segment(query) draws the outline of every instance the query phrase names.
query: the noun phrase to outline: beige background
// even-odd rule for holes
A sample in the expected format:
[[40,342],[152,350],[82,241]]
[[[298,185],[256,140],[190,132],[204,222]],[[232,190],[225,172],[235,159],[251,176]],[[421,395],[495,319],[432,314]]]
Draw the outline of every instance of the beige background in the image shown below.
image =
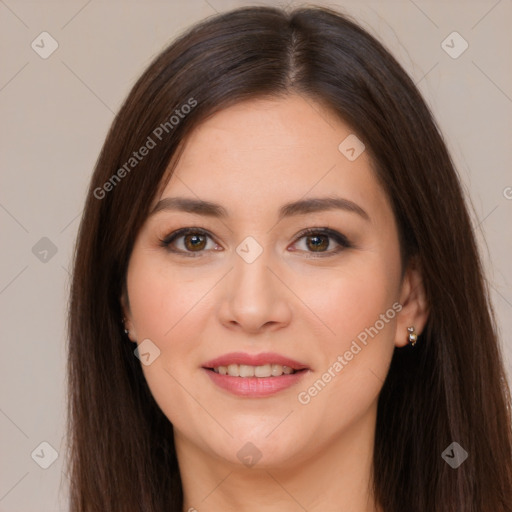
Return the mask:
[[[63,470],[65,411],[65,320],[70,258],[88,181],[111,120],[134,82],[149,62],[178,33],[199,19],[249,2],[217,0],[166,1],[46,1],[0,0],[1,67],[0,74],[1,157],[0,220],[2,232],[0,283],[1,333],[0,388],[0,511],[36,512],[67,510],[67,483]],[[436,115],[474,208],[474,219],[487,268],[494,302],[502,335],[507,368],[512,376],[512,269],[510,264],[512,211],[511,139],[512,89],[512,0],[450,1],[403,0],[399,1],[322,3],[350,13],[386,44],[413,77]],[[470,46],[459,58],[452,58],[440,44],[456,30]],[[57,50],[45,60],[31,48],[31,42],[43,46],[38,36],[45,30],[58,42]],[[48,442],[60,456],[47,470],[36,464],[50,461],[51,449],[39,443]],[[47,241],[37,242],[47,236],[57,251],[53,256]],[[462,48],[460,39],[448,42],[456,49]],[[46,35],[44,50],[52,48]]]

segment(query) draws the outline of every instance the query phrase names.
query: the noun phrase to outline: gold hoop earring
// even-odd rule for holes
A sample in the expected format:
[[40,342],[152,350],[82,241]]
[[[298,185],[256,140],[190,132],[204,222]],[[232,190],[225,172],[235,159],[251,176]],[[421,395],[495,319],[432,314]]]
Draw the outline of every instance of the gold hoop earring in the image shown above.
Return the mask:
[[417,335],[415,332],[415,330],[414,326],[412,326],[407,328],[408,332],[409,332],[408,339],[409,344],[413,346],[416,344],[418,336]]

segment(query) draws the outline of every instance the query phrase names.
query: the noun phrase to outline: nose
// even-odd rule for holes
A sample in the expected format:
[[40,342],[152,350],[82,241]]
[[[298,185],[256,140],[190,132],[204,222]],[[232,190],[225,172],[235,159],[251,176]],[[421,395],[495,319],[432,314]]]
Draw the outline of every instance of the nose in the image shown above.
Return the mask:
[[290,299],[292,294],[286,285],[270,255],[264,250],[257,259],[249,263],[235,253],[233,259],[233,268],[224,281],[222,292],[222,299],[219,311],[220,320],[226,327],[254,334],[267,331],[277,330],[289,324],[291,317]]

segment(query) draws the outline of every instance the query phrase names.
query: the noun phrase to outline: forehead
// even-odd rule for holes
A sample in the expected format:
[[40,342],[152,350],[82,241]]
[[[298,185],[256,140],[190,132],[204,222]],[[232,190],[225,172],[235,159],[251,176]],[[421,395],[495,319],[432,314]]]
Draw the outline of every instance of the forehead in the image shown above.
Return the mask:
[[269,208],[274,201],[280,204],[307,196],[337,194],[368,206],[368,210],[379,210],[387,207],[387,201],[375,177],[369,156],[364,152],[352,162],[339,149],[340,143],[353,134],[349,126],[331,111],[313,100],[296,94],[281,98],[248,100],[220,111],[200,124],[189,136],[173,174],[159,198],[180,195],[212,200],[249,210]]
[[269,99],[256,99],[242,102],[219,112],[199,125],[190,137],[187,145],[208,147],[208,156],[201,152],[187,152],[183,164],[206,157],[215,157],[215,160],[239,159],[247,166],[253,161],[271,160],[275,163],[297,160],[306,155],[316,158],[326,150],[331,156],[336,154],[340,135],[349,134],[351,130],[330,111],[313,101],[297,95],[292,95],[281,98]]

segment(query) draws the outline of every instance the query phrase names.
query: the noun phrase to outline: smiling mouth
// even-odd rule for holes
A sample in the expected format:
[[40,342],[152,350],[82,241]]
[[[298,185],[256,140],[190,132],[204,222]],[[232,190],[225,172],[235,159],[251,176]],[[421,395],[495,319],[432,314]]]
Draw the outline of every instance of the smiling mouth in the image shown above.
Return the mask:
[[275,364],[268,364],[257,366],[238,364],[231,364],[226,366],[220,366],[207,369],[221,375],[226,375],[234,377],[248,378],[253,377],[265,378],[272,377],[279,377],[283,375],[289,375],[305,371],[305,369],[297,370],[285,365]]

